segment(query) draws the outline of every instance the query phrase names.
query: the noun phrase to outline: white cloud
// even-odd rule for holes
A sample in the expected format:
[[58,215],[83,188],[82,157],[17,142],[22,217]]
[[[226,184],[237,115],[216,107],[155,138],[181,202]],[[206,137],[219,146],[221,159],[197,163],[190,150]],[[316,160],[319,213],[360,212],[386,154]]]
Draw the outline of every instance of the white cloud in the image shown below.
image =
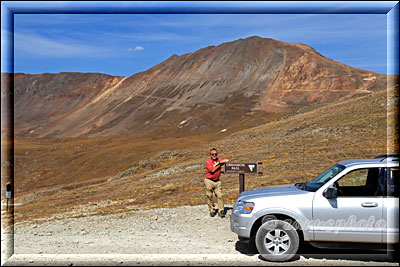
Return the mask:
[[14,32],[14,43],[16,51],[22,53],[26,53],[34,55],[53,57],[59,57],[61,58],[75,56],[97,56],[105,53],[106,51],[103,49],[92,45],[86,44],[76,40],[70,39],[65,38],[61,40],[52,39],[41,35],[36,34],[24,33],[18,33]]
[[136,46],[135,48],[129,48],[126,50],[130,52],[133,51],[140,51],[144,50],[144,47],[140,46]]

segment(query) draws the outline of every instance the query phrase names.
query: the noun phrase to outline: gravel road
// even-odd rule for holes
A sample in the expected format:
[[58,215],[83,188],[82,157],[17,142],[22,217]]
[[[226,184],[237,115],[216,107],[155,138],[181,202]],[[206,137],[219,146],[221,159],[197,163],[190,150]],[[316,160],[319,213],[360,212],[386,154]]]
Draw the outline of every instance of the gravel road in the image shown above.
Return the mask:
[[[104,265],[159,265],[163,264],[184,265],[283,265],[279,263],[273,263],[262,260],[257,253],[246,244],[239,242],[237,236],[229,230],[229,217],[232,210],[228,210],[226,218],[209,217],[206,204],[199,206],[185,206],[168,209],[158,209],[138,211],[116,215],[96,216],[88,216],[77,218],[58,217],[62,219],[49,219],[42,222],[29,221],[15,225],[14,246],[14,255],[3,264],[6,265]],[[350,255],[336,254],[326,255],[332,251],[314,250],[300,255],[289,265],[399,265],[385,254],[354,254]]]

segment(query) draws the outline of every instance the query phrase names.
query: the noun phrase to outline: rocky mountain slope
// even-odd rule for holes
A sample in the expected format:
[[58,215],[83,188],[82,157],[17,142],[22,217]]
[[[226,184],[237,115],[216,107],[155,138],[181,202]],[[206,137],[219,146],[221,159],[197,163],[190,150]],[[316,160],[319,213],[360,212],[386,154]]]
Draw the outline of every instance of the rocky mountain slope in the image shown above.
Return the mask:
[[[221,156],[229,158],[232,162],[263,162],[260,168],[264,175],[246,175],[246,189],[268,185],[284,184],[309,181],[339,161],[358,158],[369,158],[386,153],[398,153],[398,87],[359,98],[335,102],[311,111],[296,114],[253,128],[222,136],[215,140],[204,141],[194,136],[187,139],[182,138],[151,140],[138,136],[103,137],[64,139],[16,139],[15,159],[16,221],[22,221],[34,218],[46,218],[62,212],[71,217],[80,217],[84,213],[93,215],[120,213],[152,208],[166,208],[185,205],[197,205],[205,203],[203,178],[205,173],[204,164],[209,157],[208,152],[211,147],[217,147]],[[238,175],[226,174],[222,176],[225,203],[232,203],[238,194]]]
[[251,37],[201,49],[197,51],[179,56],[175,55],[146,71],[127,77],[114,77],[109,75],[90,73],[67,73],[34,75],[16,74],[14,90],[15,96],[15,132],[18,136],[41,137],[65,137],[109,135],[129,133],[153,133],[159,136],[187,136],[204,133],[210,130],[227,130],[232,132],[260,125],[280,117],[285,114],[307,106],[322,105],[338,99],[342,100],[365,95],[386,88],[386,75],[366,71],[354,68],[324,57],[312,48],[303,44],[282,42],[267,38]]

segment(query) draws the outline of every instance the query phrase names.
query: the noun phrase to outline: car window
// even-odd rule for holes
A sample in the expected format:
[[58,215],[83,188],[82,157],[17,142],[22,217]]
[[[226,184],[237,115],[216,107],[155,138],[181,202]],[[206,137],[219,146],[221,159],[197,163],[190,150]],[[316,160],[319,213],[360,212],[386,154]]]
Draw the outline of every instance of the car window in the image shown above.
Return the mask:
[[343,187],[344,186],[365,186],[366,184],[369,170],[367,169],[362,169],[354,171],[353,171],[349,173],[342,178],[338,181],[339,186]]
[[338,191],[338,196],[346,197],[369,196],[381,196],[383,192],[379,190],[379,186],[380,168],[367,168],[363,169],[358,169],[351,172],[347,174],[337,181]]
[[339,164],[336,165],[330,168],[320,175],[314,179],[305,186],[305,190],[307,191],[314,192],[324,185],[324,184],[330,180],[343,170],[345,169],[345,167]]

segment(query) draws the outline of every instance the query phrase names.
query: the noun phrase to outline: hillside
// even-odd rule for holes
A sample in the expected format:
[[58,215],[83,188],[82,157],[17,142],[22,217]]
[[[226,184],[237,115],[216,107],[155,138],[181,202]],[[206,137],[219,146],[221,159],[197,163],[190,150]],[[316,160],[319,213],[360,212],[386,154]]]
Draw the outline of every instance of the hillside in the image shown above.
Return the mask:
[[14,87],[15,135],[29,138],[48,137],[54,138],[86,136],[105,136],[125,134],[146,134],[151,133],[161,138],[201,135],[213,131],[225,130],[231,133],[264,124],[304,107],[317,107],[338,100],[344,100],[367,95],[386,88],[386,75],[354,68],[324,57],[312,48],[304,44],[288,43],[266,38],[250,37],[230,42],[208,47],[180,56],[174,55],[157,65],[143,72],[127,77],[114,77],[109,75],[93,73],[66,73],[33,75],[15,74]]
[[[339,160],[370,157],[380,154],[398,152],[397,120],[398,88],[387,88],[389,76],[357,69],[324,57],[312,48],[303,44],[282,42],[266,38],[251,37],[201,49],[181,56],[175,55],[146,71],[127,77],[117,77],[99,73],[14,74],[14,162],[16,209],[16,220],[23,220],[53,215],[62,212],[72,212],[68,216],[80,216],[80,209],[88,209],[95,214],[112,213],[132,209],[204,204],[203,186],[204,166],[210,147],[216,147],[221,155],[235,161],[262,161],[263,176],[248,176],[246,187],[308,181]],[[231,203],[238,194],[237,175],[224,175],[225,200]],[[1,101],[9,95],[7,79],[2,79]]]
[[[261,170],[263,175],[246,177],[246,188],[308,181],[338,161],[357,158],[367,158],[386,153],[398,153],[398,87],[357,98],[333,102],[317,109],[310,109],[298,114],[294,113],[283,118],[253,128],[222,136],[213,141],[205,137],[199,138],[144,139],[133,135],[101,139],[82,137],[74,139],[16,139],[16,202],[22,204],[15,207],[16,221],[49,216],[61,216],[78,217],[87,214],[104,214],[160,207],[171,207],[185,205],[196,205],[205,203],[203,183],[204,171],[204,163],[208,158],[209,147],[216,147],[222,156],[238,162],[247,161],[262,161]],[[227,203],[232,203],[238,193],[238,175],[222,175],[224,198]],[[113,169],[115,174],[106,174],[108,169]],[[142,157],[134,157],[136,152]]]

